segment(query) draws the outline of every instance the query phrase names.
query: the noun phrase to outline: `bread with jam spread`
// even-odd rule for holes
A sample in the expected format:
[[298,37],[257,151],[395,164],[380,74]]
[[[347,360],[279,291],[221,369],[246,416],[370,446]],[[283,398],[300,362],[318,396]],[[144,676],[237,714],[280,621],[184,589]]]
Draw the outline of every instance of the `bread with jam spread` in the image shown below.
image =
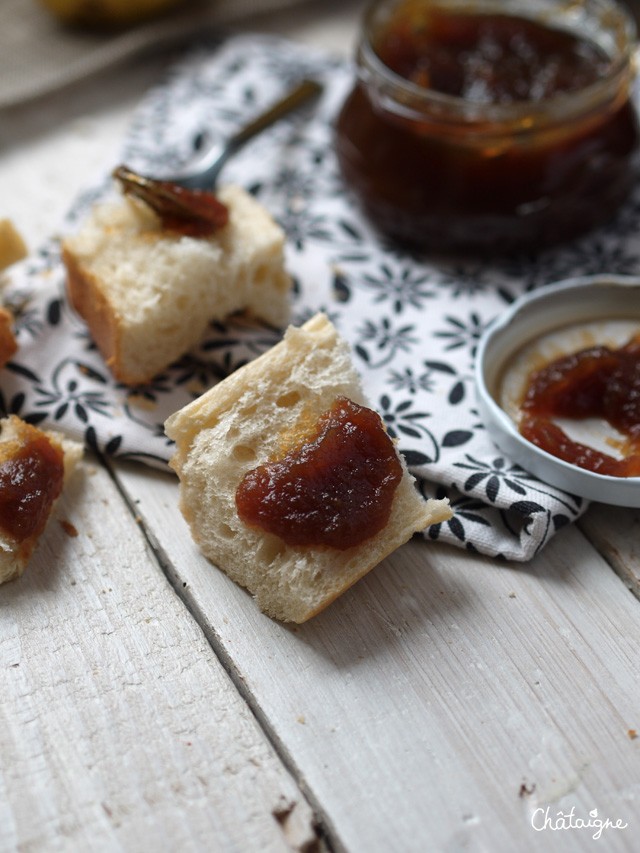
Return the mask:
[[0,584],[15,579],[23,573],[52,513],[66,481],[82,456],[82,446],[53,431],[44,431],[23,421],[14,415],[0,420]]
[[284,328],[288,322],[291,279],[284,266],[284,233],[261,204],[240,187],[231,186],[221,189],[216,197],[230,210],[228,223],[208,237],[188,236],[165,229],[159,216],[145,202],[127,197],[96,206],[78,233],[63,240],[63,258],[67,271],[67,289],[71,303],[86,322],[94,340],[115,377],[129,386],[147,383],[202,340],[210,323],[242,310],[271,325]]
[[[168,419],[164,430],[177,443],[171,465],[180,477],[180,505],[193,536],[207,558],[253,594],[261,610],[280,621],[303,622],[319,612],[418,531],[452,516],[448,501],[424,500],[377,414],[369,410],[348,346],[324,314],[318,314],[299,328],[290,327],[279,344],[234,373]],[[387,474],[370,474],[378,462],[366,457],[369,440],[352,439],[348,417],[341,439],[344,456],[326,460],[332,480],[328,488],[321,481],[325,473],[314,456],[317,436],[329,413],[341,409],[363,413],[372,430],[375,447],[389,445],[393,458],[382,448],[381,458],[398,472],[387,511],[377,529],[368,530],[370,512],[350,500],[364,480],[371,479],[376,490]],[[279,529],[239,516],[239,498],[246,483],[267,465],[295,458],[301,453],[302,477],[291,491],[265,497],[285,520]],[[311,541],[288,542],[287,523],[295,533],[297,498],[302,498],[302,513],[308,513],[307,526],[311,531]],[[347,524],[352,511],[355,519],[346,539],[333,541],[331,527]],[[348,457],[360,455],[359,463],[348,463]],[[370,503],[371,516],[377,507]]]

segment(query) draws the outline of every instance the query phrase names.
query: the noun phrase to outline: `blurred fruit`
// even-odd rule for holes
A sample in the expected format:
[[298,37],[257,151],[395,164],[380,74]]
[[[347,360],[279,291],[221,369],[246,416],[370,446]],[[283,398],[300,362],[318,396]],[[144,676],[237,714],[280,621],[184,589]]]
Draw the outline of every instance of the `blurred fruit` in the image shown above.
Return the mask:
[[111,28],[126,27],[159,15],[168,10],[179,5],[184,0],[40,0],[40,3],[59,19],[65,23],[96,28]]

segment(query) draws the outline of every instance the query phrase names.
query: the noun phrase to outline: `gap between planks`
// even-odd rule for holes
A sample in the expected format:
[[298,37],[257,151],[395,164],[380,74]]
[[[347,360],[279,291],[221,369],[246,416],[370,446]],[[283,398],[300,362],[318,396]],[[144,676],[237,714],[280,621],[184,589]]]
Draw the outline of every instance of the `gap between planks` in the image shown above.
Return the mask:
[[[313,792],[306,784],[304,776],[284,743],[273,728],[255,696],[248,688],[244,677],[226,648],[220,635],[190,592],[186,581],[182,581],[169,556],[147,524],[137,511],[137,499],[132,498],[125,486],[119,480],[116,468],[110,463],[106,467],[115,485],[146,540],[162,572],[178,598],[203,633],[212,650],[254,717],[257,724],[313,809],[316,819],[319,847],[314,853],[337,853],[345,849],[340,842],[338,834],[330,818],[315,799]],[[166,473],[167,478],[175,479],[174,475]]]
[[313,812],[290,773],[284,766],[199,628],[167,581],[108,469],[85,460],[67,487],[24,577],[2,588],[0,599],[0,666],[4,681],[0,699],[0,847],[4,850],[45,848],[53,852],[75,849],[116,850],[171,849],[202,851],[215,839],[225,851],[245,850],[260,842],[270,851],[308,850],[316,839]]
[[640,599],[640,509],[630,509],[599,504],[592,504],[585,515],[578,522],[579,529],[587,539],[602,556],[636,598]]

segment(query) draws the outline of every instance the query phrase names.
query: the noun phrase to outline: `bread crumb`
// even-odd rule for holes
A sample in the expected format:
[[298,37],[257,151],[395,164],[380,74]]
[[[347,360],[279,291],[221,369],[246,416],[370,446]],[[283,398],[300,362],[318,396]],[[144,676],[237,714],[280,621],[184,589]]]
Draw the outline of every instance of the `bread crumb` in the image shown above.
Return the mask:
[[509,598],[511,598],[515,599],[516,597],[516,593],[512,591],[508,595]]
[[286,801],[281,794],[281,803],[272,809],[272,814],[279,823],[283,824],[292,812],[295,806],[295,801]]
[[634,740],[638,738],[638,734],[637,730],[633,729],[629,729],[627,733],[628,736],[630,740]]
[[306,719],[304,715],[299,715],[297,718],[297,722],[303,725],[306,724]]
[[188,392],[194,396],[200,396],[208,387],[204,382],[198,379],[193,379],[187,383],[185,387]]
[[520,798],[524,798],[525,796],[529,796],[534,793],[536,787],[535,782],[528,786],[526,782],[523,782],[520,786],[519,790],[519,794],[518,794]]
[[130,394],[127,399],[127,400],[130,405],[146,411],[152,411],[157,408],[157,402],[143,395],[137,394]]
[[27,247],[22,237],[13,224],[10,219],[0,219],[0,270],[3,270],[23,258],[27,255]]
[[75,526],[67,520],[62,519],[59,523],[62,528],[67,535],[74,538],[78,536],[79,532]]

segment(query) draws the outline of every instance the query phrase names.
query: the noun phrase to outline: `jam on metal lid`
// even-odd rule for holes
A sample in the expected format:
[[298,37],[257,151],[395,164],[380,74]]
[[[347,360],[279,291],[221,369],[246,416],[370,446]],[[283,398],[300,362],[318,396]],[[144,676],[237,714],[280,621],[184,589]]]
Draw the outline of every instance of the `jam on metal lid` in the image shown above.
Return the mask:
[[[599,474],[623,477],[640,476],[640,333],[618,349],[600,344],[557,358],[530,376],[521,408],[522,416],[519,426],[521,434],[538,447],[563,460]],[[554,417],[577,419],[596,417],[606,421],[627,439],[620,449],[624,456],[620,459],[573,440],[553,421]]]

